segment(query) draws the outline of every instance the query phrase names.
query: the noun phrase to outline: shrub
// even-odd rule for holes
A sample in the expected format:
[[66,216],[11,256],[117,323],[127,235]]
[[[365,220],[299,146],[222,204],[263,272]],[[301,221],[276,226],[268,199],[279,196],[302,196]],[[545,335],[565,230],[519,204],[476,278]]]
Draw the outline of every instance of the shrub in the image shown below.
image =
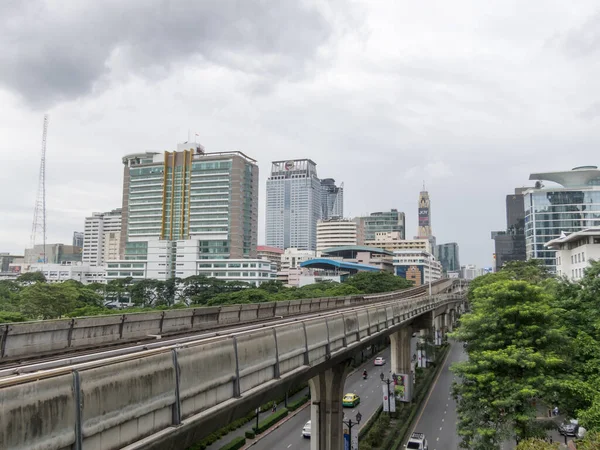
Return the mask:
[[253,431],[249,430],[245,432],[245,437],[248,439],[254,439],[255,437],[255,433]]
[[273,414],[258,424],[258,428],[253,428],[254,432],[258,435],[268,429],[288,414],[288,410],[285,408]]
[[288,403],[288,405],[287,409],[290,411],[294,411],[303,405],[309,400],[309,397],[310,396],[306,395],[301,398],[291,403]]
[[224,446],[221,447],[220,450],[237,450],[244,446],[246,441],[247,440],[243,437],[241,436],[234,439],[230,442]]

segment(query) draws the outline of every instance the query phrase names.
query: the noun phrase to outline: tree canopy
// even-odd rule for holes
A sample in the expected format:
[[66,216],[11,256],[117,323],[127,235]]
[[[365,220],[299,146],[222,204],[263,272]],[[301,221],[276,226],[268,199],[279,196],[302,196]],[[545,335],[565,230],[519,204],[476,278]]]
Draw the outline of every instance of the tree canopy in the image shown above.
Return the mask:
[[591,267],[586,270],[584,279],[577,283],[553,278],[537,260],[509,263],[499,272],[479,277],[471,283],[469,292],[470,312],[461,317],[460,326],[451,336],[465,343],[469,361],[457,363],[452,367],[459,380],[452,389],[458,401],[458,432],[462,439],[462,448],[491,450],[500,448],[501,443],[516,435],[522,441],[523,449],[552,448],[543,446],[544,442],[527,439],[544,437],[549,424],[536,418],[540,407],[558,406],[563,416],[575,418],[588,430],[600,430],[600,306],[597,301],[600,293],[600,263],[593,262]]
[[120,313],[118,309],[110,309],[106,307],[131,302],[136,308],[128,308],[127,312],[194,306],[209,306],[229,304],[255,303],[310,298],[316,298],[368,294],[411,287],[412,283],[388,273],[360,273],[343,283],[327,281],[298,288],[294,287],[285,287],[281,282],[272,280],[264,282],[258,287],[248,283],[239,281],[230,281],[202,276],[194,276],[183,279],[175,278],[164,281],[148,279],[135,281],[131,278],[112,280],[106,284],[94,283],[85,285],[77,281],[71,280],[61,283],[47,283],[43,277],[33,274],[23,274],[15,281],[0,281],[0,323],[16,321],[88,316],[94,315]]

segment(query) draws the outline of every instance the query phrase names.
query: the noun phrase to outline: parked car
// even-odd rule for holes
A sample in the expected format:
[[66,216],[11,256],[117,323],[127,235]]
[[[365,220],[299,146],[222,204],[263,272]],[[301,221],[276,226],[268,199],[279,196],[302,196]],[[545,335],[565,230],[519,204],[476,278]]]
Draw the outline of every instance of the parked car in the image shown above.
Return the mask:
[[356,394],[352,393],[348,393],[344,395],[342,403],[343,407],[354,407],[360,403],[360,397]]
[[374,364],[376,366],[381,366],[385,365],[386,361],[383,357],[377,357],[376,359],[375,357]]
[[302,436],[305,438],[310,438],[311,436],[311,421],[309,420],[304,426],[302,432]]
[[559,428],[559,432],[561,435],[572,436],[577,436],[578,430],[579,428],[578,421],[572,418],[569,422],[565,422],[560,425]]

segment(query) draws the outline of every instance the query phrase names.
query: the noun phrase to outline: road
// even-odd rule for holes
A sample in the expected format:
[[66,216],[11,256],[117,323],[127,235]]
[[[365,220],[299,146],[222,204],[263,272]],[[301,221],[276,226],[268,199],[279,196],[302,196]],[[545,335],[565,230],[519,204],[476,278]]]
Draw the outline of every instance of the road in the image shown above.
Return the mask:
[[429,450],[458,450],[460,440],[456,431],[457,418],[456,403],[451,395],[451,386],[455,376],[449,370],[451,363],[467,360],[467,355],[460,343],[452,343],[446,360],[427,398],[424,407],[418,416],[412,431],[424,433],[429,445]]
[[[386,365],[382,367],[373,367],[373,361],[374,357],[370,358],[354,373],[347,378],[345,385],[345,393],[353,392],[360,396],[362,402],[355,408],[345,408],[345,418],[354,420],[358,410],[363,417],[359,429],[364,425],[371,416],[382,403],[382,393],[380,375],[381,371],[387,376],[390,369],[390,349],[388,348],[380,354],[386,359]],[[270,434],[256,443],[252,448],[268,450],[275,449],[310,449],[310,440],[302,437],[301,433],[303,427],[310,418],[310,407],[307,407]],[[416,354],[416,338],[412,338],[411,343],[411,352]],[[368,374],[368,379],[363,381],[362,372],[366,367]],[[353,427],[352,431],[353,435],[360,430]]]

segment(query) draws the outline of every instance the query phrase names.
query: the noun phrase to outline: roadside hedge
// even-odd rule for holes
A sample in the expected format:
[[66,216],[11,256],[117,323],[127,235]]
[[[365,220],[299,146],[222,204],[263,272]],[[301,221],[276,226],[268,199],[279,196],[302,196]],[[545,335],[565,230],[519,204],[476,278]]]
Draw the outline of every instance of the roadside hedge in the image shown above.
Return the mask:
[[256,434],[259,434],[263,432],[268,429],[288,414],[288,409],[285,408],[273,414],[258,424],[258,428],[254,427],[253,429]]
[[308,401],[310,397],[307,394],[294,402],[290,403],[288,403],[288,408],[287,406],[288,411],[294,411],[303,405]]
[[220,450],[237,450],[244,446],[246,442],[245,438],[241,436],[238,437],[233,439],[232,441],[225,445],[220,448]]

